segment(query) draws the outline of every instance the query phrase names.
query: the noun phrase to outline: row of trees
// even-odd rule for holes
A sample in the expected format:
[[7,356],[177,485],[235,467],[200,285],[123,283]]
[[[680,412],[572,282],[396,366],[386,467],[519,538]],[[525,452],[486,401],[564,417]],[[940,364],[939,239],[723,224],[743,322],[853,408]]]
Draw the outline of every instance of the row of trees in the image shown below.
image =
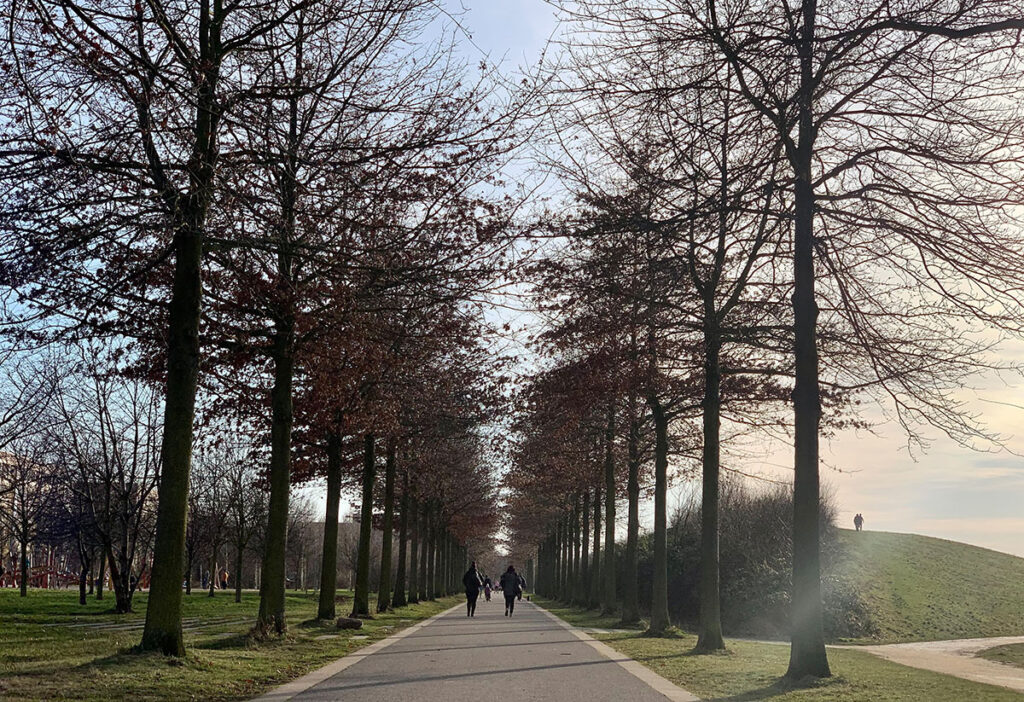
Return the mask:
[[[323,572],[336,574],[338,502],[344,486],[361,490],[360,554],[353,615],[369,615],[369,552],[374,503],[384,509],[382,568],[388,568],[395,515],[399,515],[399,550],[420,548],[414,573],[438,584],[459,559],[457,543],[493,511],[494,492],[486,468],[486,439],[480,428],[495,410],[499,379],[481,341],[487,329],[479,301],[514,263],[508,235],[512,200],[495,194],[499,169],[513,142],[512,124],[519,108],[485,65],[476,74],[458,57],[446,18],[429,0],[288,0],[251,4],[174,0],[111,3],[106,0],[35,0],[0,5],[8,36],[0,60],[0,177],[3,181],[0,238],[7,329],[13,342],[38,348],[79,338],[91,339],[115,357],[116,375],[143,384],[163,413],[153,421],[158,473],[150,595],[141,647],[182,656],[181,583],[191,558],[190,488],[194,454],[217,467],[205,498],[228,506],[234,465],[256,466],[268,493],[262,513],[237,504],[215,518],[233,521],[235,538],[261,533],[259,637],[285,632],[285,571],[290,491],[294,482],[327,477]],[[334,577],[323,577],[320,615],[334,616]],[[391,576],[382,573],[378,607],[391,603]],[[407,599],[402,556],[393,594]],[[221,544],[214,541],[206,554],[214,562]]]
[[[784,438],[794,444],[790,677],[830,675],[821,623],[819,438],[860,421],[856,410],[864,398],[877,399],[919,444],[928,425],[968,444],[988,438],[954,395],[976,370],[997,366],[989,352],[1001,336],[1022,332],[1024,263],[1020,217],[1024,155],[1017,33],[1024,25],[1017,8],[1000,0],[957,2],[690,2],[686,0],[568,0],[558,4],[569,27],[558,64],[550,70],[546,163],[571,194],[551,233],[562,242],[534,271],[539,311],[549,321],[538,347],[548,360],[524,387],[516,479],[509,482],[515,513],[538,515],[537,521],[515,520],[520,549],[538,548],[541,586],[548,593],[638,620],[637,553],[640,496],[649,490],[655,499],[650,630],[661,634],[668,626],[666,495],[670,469],[702,479],[699,652],[723,648],[719,568],[719,495],[722,469],[741,473],[744,441]],[[615,565],[616,501],[627,499],[625,567]]]

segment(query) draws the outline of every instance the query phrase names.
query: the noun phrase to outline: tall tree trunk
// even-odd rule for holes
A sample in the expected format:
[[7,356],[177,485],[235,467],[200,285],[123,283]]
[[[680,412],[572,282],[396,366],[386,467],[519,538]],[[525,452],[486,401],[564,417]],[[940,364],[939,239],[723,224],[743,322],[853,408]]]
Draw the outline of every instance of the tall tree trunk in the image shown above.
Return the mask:
[[567,601],[569,599],[567,585],[569,581],[569,575],[571,567],[570,546],[571,541],[569,533],[569,517],[567,512],[562,512],[560,519],[560,535],[559,556],[560,562],[559,585],[559,599]]
[[426,522],[428,538],[427,565],[426,599],[433,601],[436,597],[437,552],[438,548],[435,510],[433,508],[433,502],[431,504]]
[[430,513],[430,503],[428,499],[421,504],[419,527],[418,531],[420,542],[420,553],[419,572],[417,576],[418,588],[418,600],[423,601],[429,600],[428,584],[428,572],[429,568],[428,561],[430,553],[430,529],[429,525]]
[[623,624],[632,625],[640,622],[638,583],[639,496],[639,474],[640,466],[639,443],[639,422],[634,412],[631,413],[628,442],[628,479],[627,486],[628,512],[623,591],[622,620]]
[[99,559],[99,572],[96,587],[96,600],[103,600],[104,586],[106,575],[106,561],[105,552],[101,549]]
[[604,579],[601,596],[601,611],[605,616],[615,613],[617,599],[616,584],[615,535],[616,509],[616,487],[614,459],[615,415],[614,402],[609,402],[605,432],[604,480],[605,514],[604,520],[605,532],[603,567]]
[[[186,170],[189,175],[189,194],[173,193],[170,184],[162,194],[181,214],[176,218],[173,239],[175,266],[168,311],[165,401],[161,454],[161,468],[150,589],[145,623],[140,646],[146,650],[160,650],[166,655],[183,656],[185,652],[181,624],[182,600],[181,578],[183,571],[195,404],[198,376],[200,344],[202,246],[218,151],[217,135],[220,107],[216,95],[221,57],[220,24],[213,21],[209,0],[200,0],[198,35],[201,72],[196,81],[197,102],[194,117],[194,139]],[[158,170],[153,180],[161,187],[166,176]]]
[[242,599],[242,572],[244,565],[244,556],[245,544],[240,542],[236,543],[235,576],[234,601],[239,604]]
[[595,608],[600,606],[600,597],[603,579],[601,559],[601,511],[603,506],[602,499],[602,491],[599,483],[595,488],[593,503],[593,554],[591,566],[591,586],[589,596],[589,606]]
[[720,363],[721,338],[713,308],[705,311],[705,357],[704,361],[705,379],[704,397],[702,402],[703,422],[701,536],[700,627],[696,649],[702,652],[725,649],[721,620],[720,586],[719,522],[721,374]]
[[181,577],[184,567],[184,550],[196,391],[198,382],[202,239],[205,203],[196,202],[191,225],[175,233],[175,270],[170,302],[167,335],[167,371],[165,383],[165,403],[161,455],[161,467],[150,591],[141,648],[179,657],[185,654],[181,624],[182,600]]
[[28,589],[29,572],[28,553],[28,539],[24,536],[20,540],[20,597],[27,597]]
[[794,316],[795,375],[793,392],[794,414],[794,475],[792,637],[791,654],[787,676],[795,680],[807,676],[826,677],[831,675],[824,643],[820,572],[819,501],[820,497],[818,436],[820,417],[820,393],[816,327],[818,312],[815,297],[814,246],[814,221],[815,199],[812,180],[813,151],[816,132],[813,102],[816,0],[802,0],[803,23],[797,45],[801,68],[801,81],[798,99],[798,139],[794,167],[794,289],[792,297]]
[[550,596],[556,599],[560,598],[560,592],[562,565],[562,518],[560,514],[556,521],[553,537],[551,559],[552,557],[552,580]]
[[419,502],[414,496],[410,496],[409,507],[409,525],[411,529],[409,566],[408,603],[413,604],[420,602],[419,575],[419,561],[420,539],[421,530],[419,526],[420,515]]
[[664,633],[670,627],[668,607],[667,540],[667,476],[668,454],[668,419],[664,408],[653,392],[649,399],[655,425],[655,495],[653,549],[652,599],[649,632],[656,635]]
[[408,542],[408,511],[410,506],[409,491],[409,480],[408,469],[404,469],[403,474],[403,482],[399,521],[399,544],[397,568],[394,591],[391,604],[394,609],[407,605],[406,588],[406,566]]
[[331,431],[326,440],[327,465],[326,511],[323,538],[318,609],[318,618],[324,620],[333,620],[336,616],[337,570],[339,506],[342,476],[341,439],[337,432]]
[[393,532],[394,492],[396,453],[395,438],[389,438],[387,444],[385,480],[385,492],[380,577],[377,606],[377,612],[385,612],[391,604],[392,554]]
[[87,605],[87,585],[89,569],[85,564],[82,564],[80,569],[79,578],[79,605]]
[[369,587],[371,540],[372,536],[373,492],[375,477],[375,436],[371,433],[367,433],[364,438],[364,461],[362,477],[362,501],[355,589],[351,617],[369,617]]
[[270,633],[283,634],[287,628],[285,616],[287,529],[289,506],[291,439],[293,416],[292,388],[294,371],[294,350],[295,340],[294,319],[288,315],[281,315],[276,322],[273,358],[274,364],[274,382],[271,395],[271,453],[269,483],[268,518],[262,567],[262,579],[260,591],[260,605],[256,627],[262,636]]
[[570,551],[571,566],[568,586],[569,602],[578,602],[580,573],[580,546],[581,548],[579,497],[578,493],[574,495],[571,513],[570,532],[571,536]]
[[217,567],[218,563],[218,547],[215,543],[211,549],[210,562],[209,566],[211,576],[208,597],[214,597],[215,595],[218,577]]
[[590,541],[590,494],[588,489],[581,498],[581,513],[582,517],[581,534],[582,539],[581,546],[580,577],[580,588],[578,600],[580,605],[585,606],[589,605],[590,589],[590,565],[589,561]]

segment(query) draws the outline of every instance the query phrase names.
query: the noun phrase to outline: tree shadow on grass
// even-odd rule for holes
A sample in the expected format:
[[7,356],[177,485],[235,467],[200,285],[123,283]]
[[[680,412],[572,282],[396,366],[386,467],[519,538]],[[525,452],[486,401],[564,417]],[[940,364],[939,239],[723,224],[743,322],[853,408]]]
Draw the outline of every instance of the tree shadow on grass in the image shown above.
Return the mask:
[[785,677],[778,678],[771,685],[726,696],[707,698],[706,702],[752,702],[758,700],[766,700],[799,690],[822,689],[835,685],[840,685],[845,683],[844,679],[835,676],[827,679],[821,679],[809,677],[801,680],[795,681]]

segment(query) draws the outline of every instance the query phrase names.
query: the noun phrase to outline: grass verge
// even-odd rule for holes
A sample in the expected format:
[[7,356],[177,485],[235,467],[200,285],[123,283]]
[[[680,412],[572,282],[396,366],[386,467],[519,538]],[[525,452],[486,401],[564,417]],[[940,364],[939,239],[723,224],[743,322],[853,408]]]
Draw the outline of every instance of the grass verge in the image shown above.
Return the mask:
[[856,642],[881,643],[1016,635],[1024,630],[1024,559],[971,545],[921,535],[880,532],[839,530],[838,537],[845,556],[835,575],[849,582],[864,602],[876,635]]
[[[672,638],[645,637],[641,631],[593,634],[593,636],[703,699],[719,702],[741,702],[753,700],[775,700],[779,702],[957,702],[1020,702],[1022,696],[1012,691],[900,665],[879,659],[866,652],[843,649],[829,649],[833,678],[796,684],[782,678],[788,663],[789,647],[785,645],[728,640],[728,652],[698,656],[691,652],[696,642],[696,636],[684,633]],[[537,603],[563,619],[579,627],[608,629],[610,620],[535,597]]]
[[[288,635],[282,639],[256,644],[247,636],[259,608],[258,592],[245,592],[241,603],[235,603],[233,593],[218,593],[213,599],[200,592],[184,598],[185,637],[189,655],[179,660],[156,653],[136,653],[131,649],[139,642],[147,601],[146,592],[135,596],[135,613],[120,615],[111,613],[112,599],[78,606],[77,591],[33,590],[26,599],[18,597],[16,590],[0,589],[0,698],[6,701],[66,699],[87,700],[200,700],[221,701],[246,699],[302,675],[408,625],[443,611],[459,601],[455,597],[414,605],[367,620],[360,631],[338,631],[331,622],[321,624],[313,620],[317,607],[317,593],[287,593]],[[346,613],[351,600],[339,604],[339,613]]]
[[987,649],[976,654],[980,657],[997,662],[1008,664],[1017,667],[1024,668],[1024,644],[1010,644]]

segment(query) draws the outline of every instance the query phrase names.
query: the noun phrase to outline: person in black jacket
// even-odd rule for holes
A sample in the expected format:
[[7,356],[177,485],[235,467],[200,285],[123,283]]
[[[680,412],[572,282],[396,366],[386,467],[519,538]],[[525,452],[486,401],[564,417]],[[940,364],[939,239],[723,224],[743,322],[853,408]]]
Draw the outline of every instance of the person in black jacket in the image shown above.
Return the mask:
[[505,598],[506,609],[505,616],[512,617],[517,596],[521,595],[521,578],[515,570],[513,566],[509,565],[507,571],[503,573],[500,580],[501,588]]
[[476,604],[482,582],[478,573],[475,561],[474,561],[462,579],[466,590],[467,604],[467,616],[472,617],[475,615]]

